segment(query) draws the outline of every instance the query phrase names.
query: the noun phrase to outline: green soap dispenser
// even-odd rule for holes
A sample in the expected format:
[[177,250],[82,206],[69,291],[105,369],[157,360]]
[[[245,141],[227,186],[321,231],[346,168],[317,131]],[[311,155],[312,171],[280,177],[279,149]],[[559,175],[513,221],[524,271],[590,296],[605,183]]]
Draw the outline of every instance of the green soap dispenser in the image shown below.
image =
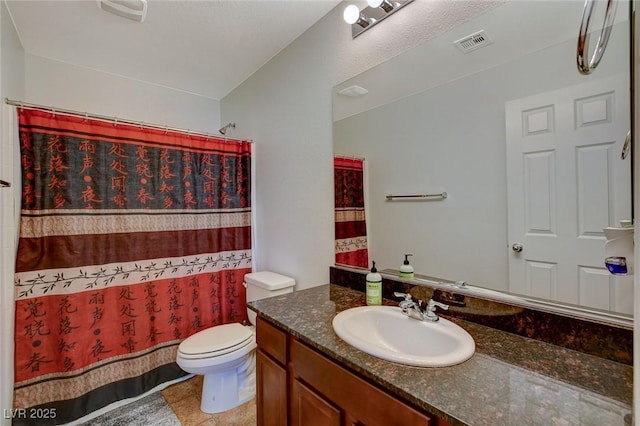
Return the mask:
[[411,254],[405,254],[405,259],[403,263],[404,264],[400,266],[400,272],[399,277],[405,279],[413,279],[414,277],[414,269],[412,265],[410,265],[408,258],[408,257],[413,255]]
[[378,273],[375,265],[375,261],[372,262],[373,265],[370,272],[366,276],[366,305],[381,305],[382,301],[382,276]]

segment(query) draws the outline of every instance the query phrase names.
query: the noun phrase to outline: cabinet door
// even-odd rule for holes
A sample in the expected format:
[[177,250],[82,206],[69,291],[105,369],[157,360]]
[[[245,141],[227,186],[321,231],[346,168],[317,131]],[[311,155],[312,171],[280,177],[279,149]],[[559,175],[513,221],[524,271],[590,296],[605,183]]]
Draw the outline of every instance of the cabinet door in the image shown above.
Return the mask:
[[298,380],[294,380],[292,386],[292,399],[291,426],[340,426],[340,410],[314,392]]
[[433,426],[430,416],[421,413],[353,374],[301,342],[294,339],[291,343],[291,358],[293,362],[293,372],[294,378],[303,381],[324,397],[338,405],[345,413],[345,419],[348,424],[375,426]]
[[258,418],[257,420],[258,426],[283,426],[287,424],[287,371],[259,350],[256,353],[256,398]]

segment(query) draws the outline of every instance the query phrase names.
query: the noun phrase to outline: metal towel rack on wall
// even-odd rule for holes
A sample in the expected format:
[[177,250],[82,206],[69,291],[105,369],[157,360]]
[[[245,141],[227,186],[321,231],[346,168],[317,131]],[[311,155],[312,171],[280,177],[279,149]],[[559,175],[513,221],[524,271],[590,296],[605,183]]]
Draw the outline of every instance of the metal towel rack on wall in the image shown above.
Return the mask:
[[386,195],[386,201],[403,200],[429,200],[438,199],[443,200],[447,198],[448,196],[447,192],[443,192],[434,194],[423,194],[401,195]]
[[609,39],[614,21],[617,4],[617,0],[608,0],[607,2],[603,27],[597,42],[596,48],[590,60],[584,56],[588,54],[589,28],[590,20],[592,16],[596,0],[586,0],[584,7],[581,26],[580,27],[577,48],[577,65],[580,73],[587,75],[591,73],[597,66],[602,58]]

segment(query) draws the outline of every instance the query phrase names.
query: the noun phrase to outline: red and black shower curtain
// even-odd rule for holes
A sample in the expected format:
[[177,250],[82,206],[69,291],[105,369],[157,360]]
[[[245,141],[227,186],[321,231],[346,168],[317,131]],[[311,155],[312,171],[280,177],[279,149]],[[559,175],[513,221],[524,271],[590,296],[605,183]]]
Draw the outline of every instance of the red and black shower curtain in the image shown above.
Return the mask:
[[20,232],[15,284],[15,369],[14,408],[44,408],[48,410],[25,410],[37,418],[14,418],[14,424],[66,423],[118,400],[140,394],[164,382],[185,375],[175,364],[177,345],[188,336],[213,325],[246,320],[244,275],[251,270],[250,142],[229,141],[19,107],[19,134],[23,174]]
[[334,160],[335,216],[335,263],[343,265],[368,268],[368,251],[365,216],[364,189],[364,163],[363,159],[348,158],[336,156]]

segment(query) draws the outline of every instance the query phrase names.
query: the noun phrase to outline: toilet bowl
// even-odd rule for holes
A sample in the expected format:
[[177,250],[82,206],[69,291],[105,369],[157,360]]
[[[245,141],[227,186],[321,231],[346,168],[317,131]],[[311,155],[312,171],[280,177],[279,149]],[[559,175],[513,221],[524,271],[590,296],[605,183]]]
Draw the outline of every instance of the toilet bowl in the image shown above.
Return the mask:
[[[204,376],[201,403],[201,411],[208,413],[219,413],[233,408],[255,397],[255,353],[256,343],[254,325],[247,326],[237,323],[230,323],[205,329],[185,339],[178,347],[176,362],[185,372]],[[247,290],[247,302],[291,292],[296,282],[291,278],[271,272],[265,271],[245,275],[245,286]],[[255,313],[248,309],[248,314],[251,324],[255,324]]]

